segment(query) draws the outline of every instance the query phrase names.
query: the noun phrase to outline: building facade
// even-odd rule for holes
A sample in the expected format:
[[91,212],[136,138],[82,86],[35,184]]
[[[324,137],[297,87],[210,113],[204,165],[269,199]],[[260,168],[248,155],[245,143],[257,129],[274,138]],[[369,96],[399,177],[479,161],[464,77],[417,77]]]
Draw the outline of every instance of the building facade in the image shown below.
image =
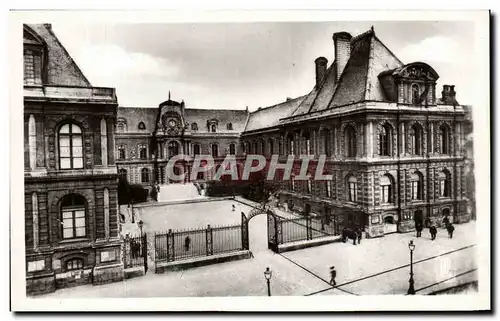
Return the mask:
[[466,124],[464,107],[457,103],[454,86],[444,85],[439,98],[436,85],[439,75],[431,66],[421,62],[404,64],[380,41],[372,29],[354,38],[346,32],[334,33],[333,38],[335,57],[330,67],[325,57],[316,58],[316,83],[310,93],[287,102],[251,113],[241,139],[249,153],[289,155],[308,155],[312,158],[310,167],[313,173],[320,155],[327,155],[324,173],[332,175],[332,181],[295,180],[293,176],[299,173],[300,162],[296,162],[292,177],[279,198],[292,209],[306,214],[313,213],[330,215],[338,227],[361,226],[371,238],[393,232],[405,232],[413,230],[416,222],[441,224],[443,218],[448,215],[456,224],[471,219],[467,209],[464,157],[465,128]]
[[51,292],[58,288],[91,283],[96,284],[124,279],[120,256],[119,227],[117,217],[117,173],[114,151],[114,142],[117,107],[117,99],[113,88],[92,87],[55,35],[49,24],[23,26],[24,78],[24,154],[26,277],[28,294]]
[[[240,136],[244,129],[249,113],[246,109],[237,110],[199,109],[186,108],[184,101],[178,103],[170,99],[153,108],[138,108],[118,107],[116,142],[116,154],[118,173],[124,176],[131,184],[140,184],[149,189],[156,184],[170,184],[179,182],[167,179],[167,164],[169,159],[176,155],[183,154],[191,156],[198,155],[211,155],[217,162],[221,162],[226,155],[240,156],[242,152],[239,144]],[[176,175],[186,173],[185,181],[190,181],[192,162],[177,162],[173,170]],[[198,175],[194,181],[208,181],[216,174],[212,171]]]

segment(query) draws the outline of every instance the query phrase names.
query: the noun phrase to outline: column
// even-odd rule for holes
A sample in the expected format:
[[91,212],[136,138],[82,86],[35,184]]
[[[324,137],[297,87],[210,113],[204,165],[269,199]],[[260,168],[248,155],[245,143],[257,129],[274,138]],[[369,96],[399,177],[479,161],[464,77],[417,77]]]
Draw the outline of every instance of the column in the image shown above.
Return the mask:
[[29,158],[30,168],[31,170],[35,170],[36,166],[36,126],[35,119],[33,115],[30,115],[29,118],[28,128],[29,132],[28,131],[29,141]]
[[430,142],[430,149],[429,154],[433,154],[434,152],[434,123],[430,123],[430,138],[429,136]]
[[400,156],[404,155],[405,153],[406,140],[405,139],[405,123],[403,122],[401,122],[401,134],[400,132],[401,140],[401,154]]
[[110,204],[109,197],[109,192],[108,188],[104,188],[104,196],[103,194],[104,202],[104,220],[105,238],[108,239],[109,239],[110,235],[110,213],[109,208],[110,210],[109,202]]
[[38,202],[38,198],[36,193],[35,191],[32,195],[32,204],[33,234],[33,247],[36,251],[39,245],[39,223]]
[[108,157],[107,136],[107,132],[106,119],[102,118],[100,123],[101,137],[101,162],[102,166],[107,166],[108,164]]

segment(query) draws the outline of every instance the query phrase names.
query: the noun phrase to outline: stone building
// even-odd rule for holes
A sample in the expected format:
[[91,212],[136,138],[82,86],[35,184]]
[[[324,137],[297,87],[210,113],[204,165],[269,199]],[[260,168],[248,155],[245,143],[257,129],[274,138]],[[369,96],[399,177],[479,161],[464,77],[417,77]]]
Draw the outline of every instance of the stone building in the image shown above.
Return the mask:
[[117,217],[117,171],[115,163],[114,142],[117,102],[114,88],[94,88],[86,78],[52,31],[50,23],[23,26],[24,62],[24,154],[26,270],[27,294],[34,294],[53,291],[58,288],[90,283],[102,283],[123,279],[123,268],[120,257],[119,227]]
[[[168,99],[157,107],[149,108],[118,107],[116,142],[116,159],[119,174],[126,177],[131,184],[141,184],[146,188],[150,189],[153,184],[169,184],[174,182],[168,180],[166,176],[166,168],[168,161],[171,157],[179,154],[194,155],[212,155],[216,162],[221,162],[226,155],[237,155],[241,154],[239,139],[241,133],[244,129],[249,113],[247,109],[235,110],[207,109],[198,109],[186,108],[184,101],[178,102],[170,99],[170,94]],[[190,180],[192,162],[177,162],[173,172],[179,174],[186,173],[186,181]],[[201,173],[196,180],[203,181],[209,180],[214,175],[213,171],[209,173]]]
[[449,216],[455,222],[466,222],[471,218],[467,210],[466,188],[464,170],[465,110],[457,101],[454,86],[444,85],[440,94],[436,86],[439,75],[430,65],[421,62],[403,63],[379,39],[373,29],[354,37],[345,31],[333,34],[334,60],[330,67],[325,57],[315,59],[316,81],[312,90],[306,95],[250,113],[241,141],[248,152],[266,155],[277,154],[282,155],[282,162],[286,162],[286,155],[308,155],[312,157],[310,167],[313,171],[320,155],[326,155],[325,174],[332,174],[332,180],[295,180],[300,164],[296,162],[292,177],[285,185],[279,200],[300,213],[330,215],[339,230],[347,226],[361,226],[371,238],[394,232],[413,231],[416,221],[441,223],[444,216]]

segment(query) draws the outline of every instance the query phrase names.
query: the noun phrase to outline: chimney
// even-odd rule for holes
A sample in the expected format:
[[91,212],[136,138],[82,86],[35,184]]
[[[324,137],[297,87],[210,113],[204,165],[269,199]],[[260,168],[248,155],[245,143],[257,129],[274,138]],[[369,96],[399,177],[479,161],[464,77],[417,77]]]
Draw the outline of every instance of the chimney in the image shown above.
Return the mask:
[[286,102],[290,101],[293,99],[291,97],[287,97],[286,100]]
[[316,86],[317,90],[319,88],[324,77],[326,73],[327,69],[328,60],[324,57],[319,57],[315,60],[316,74]]
[[454,89],[455,86],[453,85],[443,85],[442,96],[442,101],[446,104],[452,104],[456,102],[456,93]]
[[351,34],[347,32],[339,32],[333,34],[334,48],[335,51],[334,62],[336,66],[336,81],[338,81],[349,59],[350,55],[350,42],[352,38]]

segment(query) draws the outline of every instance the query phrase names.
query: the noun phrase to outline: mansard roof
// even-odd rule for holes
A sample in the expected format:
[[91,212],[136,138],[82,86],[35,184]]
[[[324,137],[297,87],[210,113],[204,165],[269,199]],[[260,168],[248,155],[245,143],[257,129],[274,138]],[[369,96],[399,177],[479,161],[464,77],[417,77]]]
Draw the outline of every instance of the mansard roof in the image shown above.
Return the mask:
[[23,42],[26,44],[41,44],[45,46],[46,51],[46,72],[45,85],[57,85],[83,87],[91,87],[90,83],[62,44],[53,32],[50,24],[29,24],[23,26]]
[[280,123],[280,119],[289,116],[295,110],[296,110],[303,100],[306,99],[306,96],[302,96],[294,99],[290,99],[282,103],[268,107],[258,109],[250,114],[248,122],[245,129],[245,132],[250,131],[276,126]]
[[[222,133],[226,132],[229,133],[239,133],[244,130],[248,115],[248,111],[244,109],[239,110],[217,109],[200,109],[186,108],[184,117],[188,124],[197,123],[198,127],[197,133],[208,132],[207,121],[214,119],[218,122],[217,132]],[[226,127],[228,123],[232,123],[232,130],[228,130]]]

